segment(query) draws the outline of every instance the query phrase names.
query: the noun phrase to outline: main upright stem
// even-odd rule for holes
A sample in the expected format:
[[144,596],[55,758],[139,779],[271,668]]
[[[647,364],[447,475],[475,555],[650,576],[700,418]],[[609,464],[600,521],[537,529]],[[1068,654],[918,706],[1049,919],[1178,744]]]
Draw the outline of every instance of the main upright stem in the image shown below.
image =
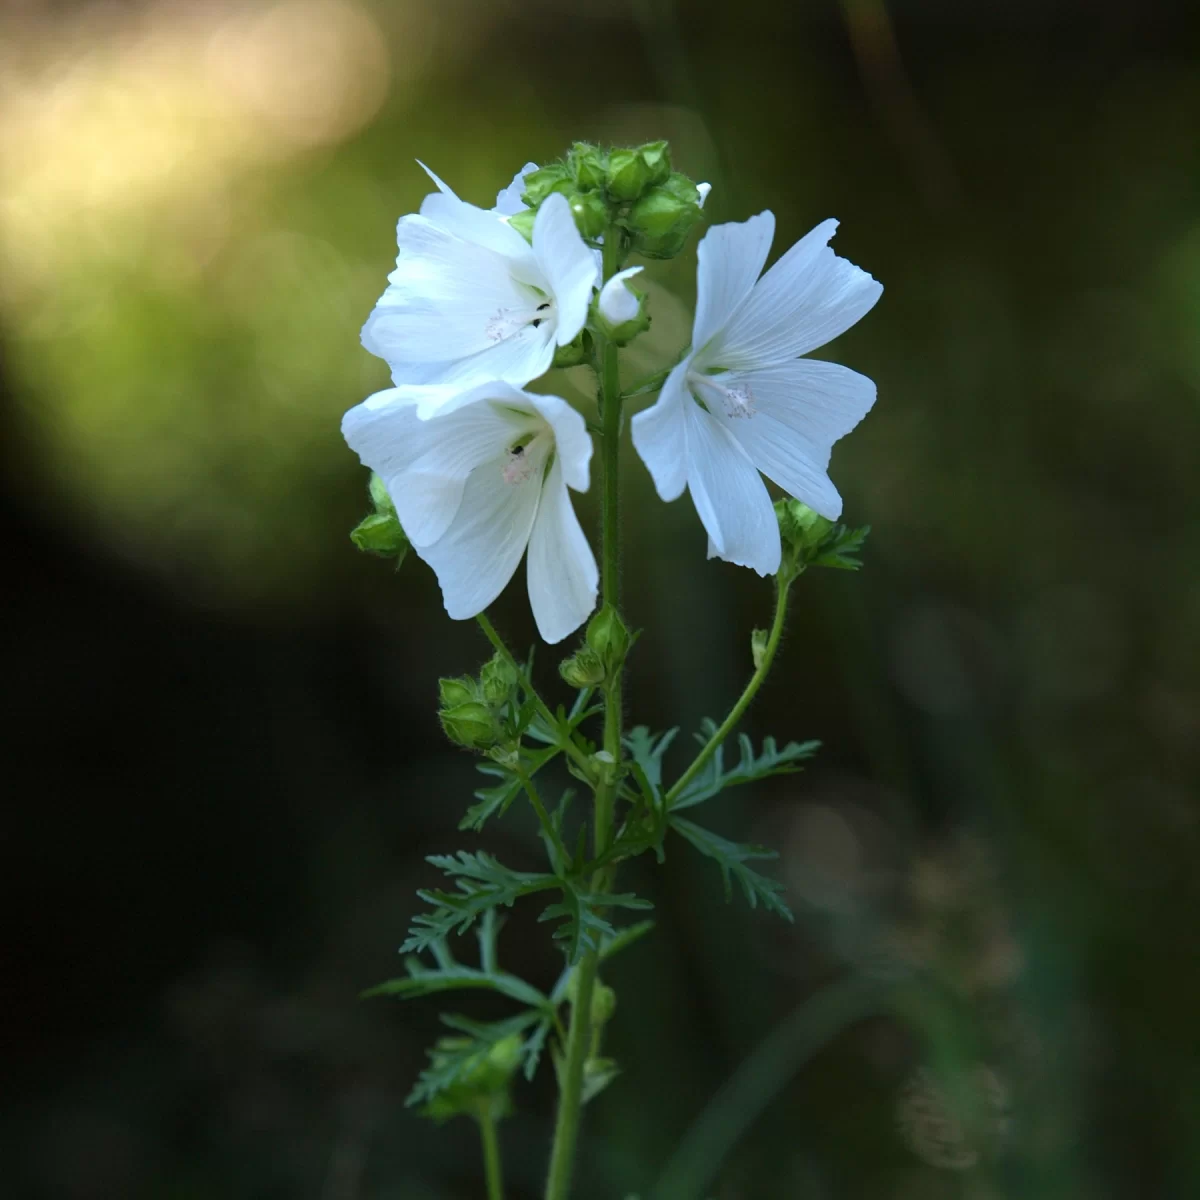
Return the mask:
[[[581,1113],[584,1071],[592,1040],[591,1006],[600,961],[597,950],[588,951],[579,964],[564,1063],[560,1077],[559,1105],[544,1200],[568,1200]],[[601,425],[602,507],[601,602],[618,609],[620,576],[619,507],[619,464],[621,421],[621,400],[617,346],[596,336]],[[593,853],[598,858],[611,842],[616,784],[615,771],[621,757],[622,722],[621,705],[621,670],[605,686],[604,748],[611,761],[612,776],[595,787]],[[610,227],[605,238],[603,250],[603,281],[607,281],[620,269],[621,231]],[[593,880],[593,891],[603,890],[609,885],[608,872],[599,870]]]

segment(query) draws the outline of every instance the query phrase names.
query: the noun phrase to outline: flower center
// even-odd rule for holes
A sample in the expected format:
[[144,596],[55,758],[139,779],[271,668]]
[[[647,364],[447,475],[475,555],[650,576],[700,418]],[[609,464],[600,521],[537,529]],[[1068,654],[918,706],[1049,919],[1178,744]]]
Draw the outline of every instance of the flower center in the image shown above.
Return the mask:
[[729,374],[709,375],[689,371],[687,382],[693,394],[711,410],[722,409],[729,418],[752,418],[757,411],[755,397],[749,385],[743,381],[721,382],[732,378]]
[[541,473],[554,444],[553,433],[548,429],[543,429],[531,438],[522,440],[512,445],[507,449],[502,470],[502,476],[505,482],[511,485],[518,485]]
[[537,328],[545,322],[555,320],[555,314],[551,300],[544,300],[525,307],[501,308],[485,323],[485,334],[493,342],[497,343],[519,333],[527,326]]

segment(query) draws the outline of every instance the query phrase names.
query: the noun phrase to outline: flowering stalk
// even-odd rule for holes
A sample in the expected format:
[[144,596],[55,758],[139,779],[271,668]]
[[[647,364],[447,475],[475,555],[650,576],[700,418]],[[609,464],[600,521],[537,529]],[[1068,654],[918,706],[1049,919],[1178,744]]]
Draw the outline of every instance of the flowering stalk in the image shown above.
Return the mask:
[[[566,1057],[545,1194],[546,1200],[565,1200],[569,1196],[576,1142],[582,1109],[583,1074],[593,1038],[592,1001],[599,965],[598,948],[587,951],[579,967],[576,997],[572,1005]],[[610,338],[596,338],[601,422],[601,458],[603,474],[601,584],[602,602],[616,611],[619,605],[620,557],[619,524],[619,472],[621,413],[618,348]],[[611,765],[596,787],[593,822],[593,857],[599,859],[607,852],[611,838],[615,792],[615,767],[622,757],[621,668],[618,664],[604,688],[604,749]],[[621,231],[610,227],[605,238],[603,252],[603,282],[607,282],[620,268]],[[612,884],[608,870],[599,867],[593,876],[592,891],[600,894]]]
[[[798,769],[817,744],[764,742],[761,754],[742,736],[740,762],[726,771],[722,749],[761,687],[778,653],[791,583],[809,566],[853,568],[866,531],[834,525],[842,503],[826,473],[830,448],[872,406],[875,385],[845,367],[801,358],[853,324],[877,301],[880,285],[827,247],[836,222],[819,225],[763,274],[775,226],[771,213],[712,228],[698,246],[697,306],[690,342],[669,365],[622,394],[618,352],[651,324],[646,295],[633,283],[646,268],[625,258],[668,259],[683,251],[709,191],[673,169],[665,141],[608,150],[577,142],[562,162],[523,168],[488,211],[462,201],[440,179],[417,213],[399,220],[397,266],[363,333],[364,346],[388,361],[395,385],[351,409],[342,421],[345,438],[372,470],[372,512],[351,534],[356,546],[400,563],[410,550],[435,571],[449,617],[476,619],[495,652],[477,675],[439,680],[439,720],[451,741],[482,756],[478,770],[489,778],[458,826],[477,831],[523,796],[536,817],[548,862],[544,872],[514,871],[483,851],[430,857],[453,886],[418,893],[426,903],[402,946],[407,974],[367,994],[419,996],[485,988],[519,1006],[514,1016],[486,1023],[452,1012],[408,1101],[434,1120],[473,1115],[480,1129],[488,1200],[504,1200],[497,1121],[509,1113],[515,1075],[532,1078],[548,1045],[560,1087],[544,1200],[568,1200],[583,1108],[617,1076],[616,1064],[601,1055],[602,1032],[617,1003],[599,977],[602,962],[648,932],[651,922],[618,923],[620,911],[650,909],[649,902],[613,887],[621,861],[685,842],[719,866],[728,895],[735,880],[749,902],[791,920],[781,884],[748,866],[771,852],[734,843],[681,815],[733,785]],[[754,674],[722,723],[705,722],[701,750],[672,785],[664,781],[664,755],[675,734],[623,729],[622,675],[632,639],[620,615],[620,460],[624,402],[657,391],[660,398],[632,418],[632,440],[664,501],[689,493],[708,536],[708,554],[775,577],[775,617],[751,639]],[[577,694],[571,707],[546,703],[485,612],[523,562],[531,609],[542,640],[558,644],[586,623],[584,641],[558,668]],[[498,910],[540,896],[567,961],[548,993],[500,967]],[[525,389],[547,369],[586,363],[597,375],[598,428],[558,396]],[[572,829],[569,790],[553,805],[536,775],[559,756],[592,793],[590,857],[584,828]],[[575,515],[570,493],[587,487],[597,432],[602,493],[599,564]],[[451,941],[472,928],[478,941],[478,967],[456,958]],[[600,748],[590,740],[584,723],[603,715]],[[763,474],[793,497],[772,504]]]

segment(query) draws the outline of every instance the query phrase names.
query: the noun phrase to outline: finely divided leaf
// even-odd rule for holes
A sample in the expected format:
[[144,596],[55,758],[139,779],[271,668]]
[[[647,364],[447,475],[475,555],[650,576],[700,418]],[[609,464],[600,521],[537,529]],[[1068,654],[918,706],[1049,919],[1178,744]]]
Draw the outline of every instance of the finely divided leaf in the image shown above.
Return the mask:
[[736,877],[752,909],[761,901],[765,908],[789,920],[793,920],[792,913],[782,899],[783,885],[754,871],[745,864],[750,861],[776,859],[778,854],[762,847],[734,843],[683,818],[671,818],[671,826],[703,854],[717,862],[722,873],[727,901],[731,895],[731,879]]
[[[751,740],[743,733],[738,739],[740,759],[728,772],[724,768],[724,745],[720,746],[703,770],[688,786],[671,807],[673,812],[700,804],[727,788],[777,775],[793,773],[799,770],[799,763],[813,756],[821,744],[813,739],[803,743],[790,742],[780,750],[772,737],[765,738],[761,753],[756,755]],[[706,718],[697,739],[703,746],[716,730],[716,723]]]
[[811,560],[810,565],[850,570],[859,570],[862,565],[861,560],[857,557],[871,529],[869,525],[852,529],[842,524],[836,524],[822,541],[817,553]]

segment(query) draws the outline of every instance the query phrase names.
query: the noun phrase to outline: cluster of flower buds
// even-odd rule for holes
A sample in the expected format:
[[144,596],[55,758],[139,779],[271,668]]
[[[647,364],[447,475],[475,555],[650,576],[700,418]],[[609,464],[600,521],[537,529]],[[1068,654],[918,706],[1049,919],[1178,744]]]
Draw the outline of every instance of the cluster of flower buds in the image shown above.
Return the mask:
[[588,622],[584,645],[574,654],[560,663],[560,675],[572,687],[595,687],[612,681],[623,663],[631,642],[631,637],[615,608],[606,604]]
[[672,258],[682,250],[700,214],[707,189],[672,168],[667,142],[654,141],[636,147],[605,149],[588,143],[576,142],[563,160],[540,167],[525,176],[523,199],[530,208],[511,217],[510,224],[531,239],[536,210],[547,197],[558,192],[565,196],[583,237],[596,241],[611,227],[624,231],[629,250],[650,258]]
[[469,749],[484,751],[494,750],[511,740],[509,725],[510,710],[517,693],[520,677],[511,662],[498,652],[483,667],[478,680],[469,676],[439,679],[439,719],[448,738],[457,744]]
[[[510,1084],[521,1063],[523,1040],[519,1034],[512,1034],[471,1055],[463,1066],[459,1064],[454,1082],[441,1090],[424,1106],[423,1113],[439,1122],[461,1115],[479,1117],[485,1114],[493,1120],[503,1117],[511,1111]],[[473,1043],[471,1038],[446,1037],[439,1040],[430,1054],[432,1069],[437,1069],[460,1057]]]
[[410,545],[409,541],[398,519],[395,507],[384,482],[377,474],[371,473],[369,491],[374,511],[362,520],[350,533],[351,540],[358,549],[382,557],[395,559],[397,570],[402,564]]

